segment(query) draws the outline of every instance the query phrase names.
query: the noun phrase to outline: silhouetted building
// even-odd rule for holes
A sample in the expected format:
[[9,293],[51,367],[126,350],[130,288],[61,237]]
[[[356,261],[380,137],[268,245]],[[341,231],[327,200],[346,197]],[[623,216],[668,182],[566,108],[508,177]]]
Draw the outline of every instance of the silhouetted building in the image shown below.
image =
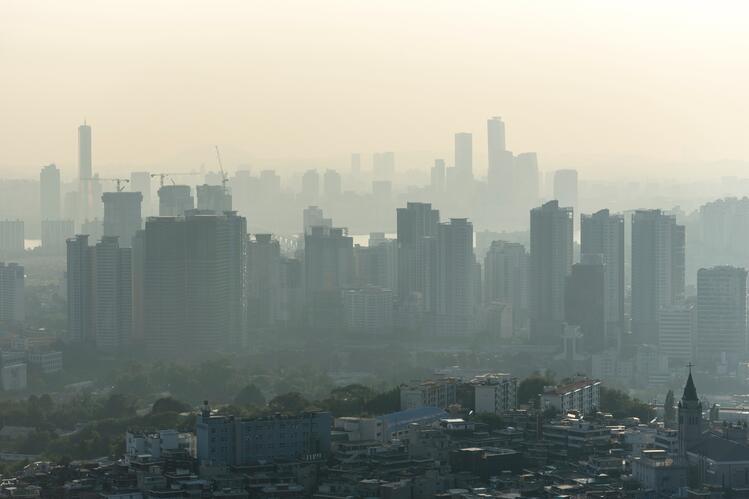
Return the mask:
[[128,344],[132,336],[132,257],[130,248],[120,248],[117,236],[104,236],[94,249],[94,290],[93,294],[94,314],[94,335],[97,348],[103,351],[112,352],[118,351]]
[[82,221],[94,217],[93,205],[94,200],[99,198],[96,194],[93,180],[92,159],[92,136],[91,127],[85,123],[78,128],[78,176],[79,182],[78,219]]
[[140,192],[142,196],[142,213],[145,217],[153,215],[152,193],[151,182],[151,176],[149,172],[132,172],[130,176],[130,192]]
[[667,357],[670,368],[681,367],[694,360],[694,353],[697,323],[696,314],[696,307],[692,304],[680,304],[661,308],[659,312],[658,329],[658,346],[661,354]]
[[555,345],[559,344],[564,322],[564,296],[565,280],[571,269],[573,258],[573,209],[569,207],[560,207],[558,201],[554,200],[532,210],[530,225],[530,313],[531,339],[537,344]]
[[273,239],[270,234],[256,234],[254,238],[249,241],[248,248],[247,278],[248,298],[248,322],[251,329],[274,327],[282,318],[281,265],[281,254],[279,242]]
[[460,133],[456,133],[454,138],[455,142],[454,147],[454,165],[457,171],[458,176],[460,180],[467,180],[473,178],[473,158],[472,137],[471,133],[462,132]]
[[204,184],[196,187],[197,197],[197,209],[203,211],[212,211],[219,214],[232,210],[232,197],[228,190],[222,185],[210,185]]
[[25,229],[23,220],[0,220],[0,254],[7,255],[18,255],[23,253],[25,248]]
[[88,235],[78,235],[67,240],[67,270],[66,274],[67,286],[67,298],[68,318],[67,341],[79,343],[77,342],[93,341],[94,337],[94,249],[88,245]]
[[329,169],[325,171],[323,178],[323,188],[324,196],[329,199],[339,198],[342,192],[341,177],[337,171]]
[[685,248],[685,237],[684,226],[678,225],[674,216],[666,215],[659,210],[637,210],[632,217],[632,305],[631,310],[633,339],[640,344],[658,344],[657,331],[658,313],[661,308],[677,304],[684,298]]
[[6,326],[20,324],[25,321],[25,298],[24,294],[25,286],[25,280],[24,267],[14,263],[8,263],[0,262],[0,323]]
[[332,218],[324,218],[323,210],[317,206],[309,206],[303,210],[303,233],[305,234],[309,233],[310,229],[316,226],[321,227],[325,227],[329,229],[332,227]]
[[513,318],[513,333],[527,327],[529,302],[529,257],[522,244],[499,241],[493,241],[484,259],[484,303],[488,306],[494,303],[499,303],[511,306]]
[[561,205],[566,206],[570,206],[573,210],[577,210],[578,206],[578,175],[577,170],[571,169],[563,169],[555,171],[554,176],[554,185],[553,192],[554,198],[558,200]]
[[565,322],[570,325],[578,326],[583,336],[583,348],[590,353],[597,353],[611,345],[616,346],[615,342],[610,341],[607,336],[606,305],[606,273],[602,255],[596,254],[586,254],[580,263],[573,264],[571,272],[567,277],[565,292]]
[[528,211],[538,204],[539,198],[539,175],[537,154],[534,152],[519,153],[514,159],[513,178],[512,188],[514,189],[514,193],[508,193],[515,201],[515,210],[525,218]]
[[624,216],[615,214],[610,214],[608,209],[603,209],[591,215],[581,215],[581,255],[601,255],[605,266],[606,287],[605,294],[606,319],[608,335],[607,346],[617,346],[621,335],[625,332],[624,297],[625,272],[624,267],[625,240],[624,233]]
[[437,264],[437,236],[439,221],[439,211],[432,208],[431,204],[408,202],[406,208],[397,208],[398,279],[397,298],[401,308],[426,312],[434,310],[436,302]]
[[393,309],[394,303],[392,290],[374,286],[343,290],[343,307],[345,327],[352,332],[369,334],[386,333],[391,331],[393,326]]
[[446,184],[446,169],[444,160],[440,159],[435,159],[434,164],[430,172],[430,188],[434,194],[442,194],[445,192]]
[[745,269],[726,266],[699,269],[697,276],[697,340],[696,345],[697,361],[707,366],[723,361],[731,371],[740,361],[746,358],[748,342],[747,319],[747,273]]
[[61,190],[60,171],[53,163],[42,168],[40,174],[40,214],[41,220],[57,220],[61,218]]
[[66,248],[66,240],[75,234],[75,225],[73,220],[43,220],[41,223],[41,249],[44,253],[54,255],[61,255],[65,254]]
[[307,302],[309,323],[314,327],[326,327],[333,328],[342,326],[343,313],[342,308],[341,294],[342,290],[351,287],[354,281],[353,239],[344,233],[344,229],[320,227],[313,226],[305,236],[304,257],[305,281],[305,295]]
[[194,209],[195,205],[190,186],[184,185],[164,185],[158,190],[159,202],[159,216],[168,217],[182,216],[189,210]]
[[132,239],[136,232],[142,228],[141,205],[143,197],[140,192],[107,192],[102,195],[102,201],[104,205],[103,234],[106,237],[118,237],[120,247],[127,248],[132,247]]
[[319,174],[316,170],[310,169],[305,172],[302,176],[301,195],[304,202],[313,202],[318,199],[320,190],[320,178]]
[[444,334],[465,334],[471,332],[475,329],[476,296],[474,285],[476,276],[475,267],[475,257],[473,251],[473,225],[466,219],[460,219],[452,218],[449,222],[438,224],[437,306],[436,311],[436,323],[432,326]]

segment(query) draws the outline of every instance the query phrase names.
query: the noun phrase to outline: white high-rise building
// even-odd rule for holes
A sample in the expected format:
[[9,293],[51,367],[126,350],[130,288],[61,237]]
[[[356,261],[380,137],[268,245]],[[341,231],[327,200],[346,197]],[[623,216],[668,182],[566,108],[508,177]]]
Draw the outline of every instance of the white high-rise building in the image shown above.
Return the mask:
[[517,391],[518,383],[517,379],[509,374],[501,373],[491,373],[474,378],[471,383],[474,385],[475,405],[475,413],[487,413],[500,414],[517,409],[518,404],[517,399]]

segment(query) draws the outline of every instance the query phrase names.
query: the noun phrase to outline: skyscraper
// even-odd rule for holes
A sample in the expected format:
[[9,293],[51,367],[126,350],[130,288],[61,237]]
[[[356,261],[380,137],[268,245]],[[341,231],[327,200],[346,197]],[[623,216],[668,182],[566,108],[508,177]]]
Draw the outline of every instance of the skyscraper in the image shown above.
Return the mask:
[[40,210],[41,220],[57,220],[61,218],[61,192],[60,171],[53,163],[42,168],[40,174]]
[[93,176],[92,163],[92,128],[85,123],[78,128],[78,167],[79,189],[79,220],[83,221],[92,217],[93,209],[94,196],[92,180]]
[[431,311],[435,308],[437,269],[437,239],[439,220],[439,211],[432,208],[431,204],[408,202],[406,208],[397,208],[398,288],[397,293],[398,301],[401,307],[415,308],[422,311]]
[[[152,217],[146,221],[143,290],[144,318],[144,335],[149,351],[162,356],[173,356],[182,352],[210,352],[226,348],[241,340],[233,327],[241,327],[245,279],[243,264],[242,241],[246,236],[238,233],[246,228],[244,218],[231,214],[210,214],[192,212],[183,217]],[[237,281],[242,288],[236,289]]]
[[[509,210],[518,194],[515,188],[515,177],[513,169],[514,160],[512,152],[507,150],[505,136],[505,124],[500,117],[491,117],[487,122],[488,165],[487,178],[488,184],[493,200],[504,210]],[[536,204],[527,205],[526,211]]]
[[323,210],[317,206],[309,206],[303,210],[303,233],[305,234],[309,233],[311,228],[317,226],[331,228],[332,226],[332,219],[324,217]]
[[569,325],[578,326],[583,336],[583,345],[585,350],[591,353],[597,353],[603,350],[608,346],[616,346],[615,342],[610,341],[607,336],[606,305],[606,269],[602,254],[584,254],[581,262],[572,265],[572,269],[566,280],[565,295],[565,322]]
[[94,249],[94,290],[93,294],[94,311],[94,335],[97,348],[102,351],[113,352],[120,350],[128,344],[132,336],[132,301],[133,297],[132,278],[132,261],[130,248],[120,248],[117,236],[104,236],[101,241],[97,243]]
[[204,184],[196,187],[197,195],[197,209],[203,211],[212,211],[219,214],[223,213],[227,211],[232,211],[232,197],[228,190],[222,185],[210,185]]
[[554,198],[558,200],[561,205],[569,206],[576,210],[578,209],[578,175],[577,170],[571,169],[562,169],[554,172],[553,189]]
[[106,237],[118,237],[118,242],[120,248],[132,248],[132,239],[137,231],[142,228],[141,205],[143,197],[140,192],[107,192],[102,195],[102,200],[104,205],[103,234]]
[[728,363],[728,370],[734,369],[739,361],[744,359],[749,345],[747,335],[747,271],[742,268],[720,266],[707,269],[699,269],[697,276],[697,333],[696,352],[698,362],[704,362],[706,367],[715,366],[717,362],[724,360]]
[[78,235],[67,240],[67,296],[68,320],[67,341],[78,343],[88,341],[94,341],[94,249],[88,245],[88,235]]
[[553,200],[531,211],[530,228],[530,314],[531,338],[535,343],[553,345],[559,344],[563,328],[565,305],[564,298],[565,280],[571,269],[573,258],[573,209],[569,207],[560,207],[558,201]]
[[52,255],[64,255],[66,251],[66,243],[67,239],[73,237],[75,233],[75,225],[73,220],[43,220],[41,223],[41,248],[44,253]]
[[250,240],[248,246],[247,280],[248,298],[248,322],[251,329],[275,327],[282,317],[281,310],[282,301],[281,290],[281,254],[279,242],[273,239],[270,234],[256,234],[254,239]]
[[606,303],[607,338],[613,342],[606,345],[608,347],[616,345],[625,328],[624,307],[624,288],[625,284],[624,255],[625,248],[624,237],[624,216],[616,214],[610,214],[609,210],[605,209],[590,215],[581,214],[581,255],[602,255],[605,267],[606,281],[605,299]]
[[0,261],[0,323],[6,326],[20,324],[24,322],[25,318],[25,300],[24,296],[25,280],[24,267],[14,263],[10,263],[6,264]]
[[462,180],[473,179],[473,163],[472,140],[472,133],[461,132],[455,134],[454,155],[454,165],[459,178]]
[[353,239],[344,233],[344,229],[313,226],[305,236],[304,257],[305,285],[305,295],[307,302],[309,324],[314,327],[336,328],[342,326],[342,290],[351,286],[354,281]]
[[537,205],[539,198],[539,175],[537,154],[534,152],[519,153],[514,159],[513,166],[512,184],[514,192],[513,196],[516,206],[515,210],[525,218],[529,210],[533,207]]
[[132,172],[130,176],[130,182],[129,186],[131,192],[140,192],[142,196],[142,215],[145,217],[153,215],[151,184],[151,177],[149,172]]
[[17,255],[24,253],[25,241],[25,226],[23,220],[0,220],[0,255]]
[[340,197],[342,191],[341,178],[340,174],[336,171],[331,169],[327,169],[324,174],[323,179],[323,191],[326,198],[333,199]]
[[191,190],[190,186],[184,185],[167,185],[162,187],[158,190],[159,202],[159,216],[179,216],[184,215],[186,211],[194,209],[194,199],[191,194]]
[[458,219],[454,218],[448,222],[438,224],[437,304],[435,328],[440,325],[439,330],[444,334],[466,334],[474,330],[475,306],[475,257],[473,251],[473,225],[465,218]]
[[430,188],[434,194],[442,194],[445,192],[446,172],[445,161],[441,159],[436,159],[430,173]]
[[528,268],[529,262],[528,255],[523,245],[499,240],[492,242],[484,260],[484,301],[487,306],[496,303],[506,304],[512,307],[513,325],[513,330],[517,331],[527,326],[529,301],[528,290]]
[[632,217],[632,303],[631,312],[633,339],[640,344],[658,344],[657,332],[658,314],[661,308],[677,304],[684,298],[685,272],[684,264],[685,258],[685,237],[684,226],[678,225],[674,216],[664,214],[659,210],[637,210]]
[[313,202],[318,199],[320,190],[320,177],[318,172],[313,169],[309,169],[302,175],[301,196],[304,202]]

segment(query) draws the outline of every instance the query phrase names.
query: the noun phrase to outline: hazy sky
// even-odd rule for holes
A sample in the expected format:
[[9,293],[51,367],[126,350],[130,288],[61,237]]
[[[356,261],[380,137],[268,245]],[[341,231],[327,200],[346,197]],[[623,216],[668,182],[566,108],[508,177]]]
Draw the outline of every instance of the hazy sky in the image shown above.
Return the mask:
[[76,127],[85,117],[94,129],[94,169],[105,173],[110,168],[184,164],[187,169],[214,160],[212,144],[224,146],[227,164],[249,163],[256,168],[286,160],[327,159],[338,167],[351,151],[395,150],[399,155],[399,168],[428,166],[428,158],[444,155],[451,164],[453,132],[474,132],[475,170],[485,171],[485,119],[500,114],[508,125],[508,145],[514,152],[538,151],[542,169],[572,165],[591,177],[648,170],[658,161],[665,176],[678,175],[680,164],[726,159],[749,160],[748,119],[749,113],[749,6],[746,2],[588,1],[385,1],[292,1],[20,0],[1,0],[0,5],[0,176],[26,171],[36,176],[39,165],[55,161],[72,177],[76,158]]

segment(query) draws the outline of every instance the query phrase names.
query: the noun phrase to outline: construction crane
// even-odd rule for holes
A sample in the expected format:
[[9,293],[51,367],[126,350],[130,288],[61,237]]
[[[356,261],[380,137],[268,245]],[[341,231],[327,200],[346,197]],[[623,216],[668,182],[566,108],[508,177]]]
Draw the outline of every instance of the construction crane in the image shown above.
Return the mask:
[[196,172],[180,172],[176,173],[172,172],[158,172],[160,173],[154,173],[150,174],[151,178],[159,177],[160,181],[160,187],[164,187],[164,180],[168,177],[171,181],[173,185],[174,183],[173,176],[182,175],[200,175]]
[[130,179],[120,178],[106,178],[94,177],[92,178],[81,179],[83,180],[100,181],[111,181],[116,182],[116,188],[117,192],[122,192],[124,189],[126,184],[130,182]]
[[221,178],[221,183],[223,187],[224,192],[228,191],[227,190],[227,186],[228,178],[223,168],[222,162],[220,154],[219,147],[216,145],[215,147],[217,159],[219,167]]

